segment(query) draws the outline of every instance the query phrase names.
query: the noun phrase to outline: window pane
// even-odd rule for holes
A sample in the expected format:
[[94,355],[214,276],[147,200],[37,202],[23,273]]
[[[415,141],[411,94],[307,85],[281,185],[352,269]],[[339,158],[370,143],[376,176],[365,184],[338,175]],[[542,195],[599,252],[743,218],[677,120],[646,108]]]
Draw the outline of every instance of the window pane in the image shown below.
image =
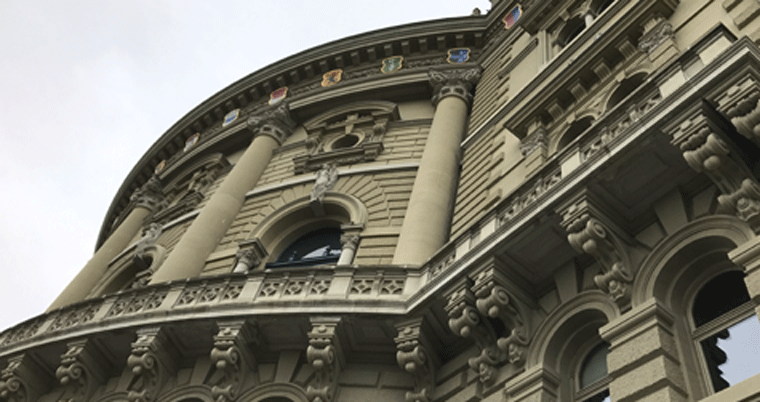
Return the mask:
[[606,377],[607,375],[607,363],[608,345],[603,343],[590,352],[581,366],[580,381],[580,387],[582,389]]
[[609,394],[609,390],[605,390],[583,401],[584,402],[611,402],[611,399]]
[[744,281],[744,273],[741,271],[731,271],[719,275],[707,283],[698,293],[695,299],[692,313],[696,326],[698,327],[720,316],[750,300]]
[[[760,353],[760,322],[757,317],[753,315],[729,328],[718,333],[702,342],[715,391],[719,391],[727,387],[738,383],[760,372],[760,361],[758,357]],[[717,343],[714,347],[712,343]]]

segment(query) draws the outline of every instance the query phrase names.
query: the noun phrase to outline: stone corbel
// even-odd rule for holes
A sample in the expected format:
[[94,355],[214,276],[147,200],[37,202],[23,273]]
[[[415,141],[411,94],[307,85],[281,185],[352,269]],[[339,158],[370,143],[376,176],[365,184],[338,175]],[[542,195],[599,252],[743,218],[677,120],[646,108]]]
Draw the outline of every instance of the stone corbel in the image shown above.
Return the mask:
[[397,346],[397,361],[400,367],[414,376],[414,391],[406,393],[405,402],[431,402],[435,384],[435,368],[437,364],[435,352],[430,346],[427,336],[429,332],[422,316],[396,324],[398,335],[394,340]]
[[472,281],[468,278],[461,278],[446,295],[448,302],[445,309],[449,317],[449,327],[454,333],[465,338],[471,337],[480,351],[479,356],[469,359],[468,364],[473,370],[479,374],[481,382],[487,385],[493,383],[496,366],[507,360],[507,354],[497,346],[497,335],[488,321],[481,318],[476,306],[476,298],[471,289]]
[[157,400],[157,395],[167,378],[171,377],[175,369],[175,355],[173,351],[172,344],[167,338],[166,330],[159,327],[150,327],[137,330],[137,340],[131,344],[132,351],[127,360],[127,367],[132,372],[132,377],[127,387],[127,401],[132,402],[151,402]]
[[529,344],[529,329],[526,318],[519,310],[515,299],[505,288],[506,279],[492,266],[478,273],[475,277],[475,282],[471,289],[477,298],[476,305],[479,312],[484,316],[500,320],[510,335],[497,339],[496,343],[499,349],[507,354],[508,361],[512,364],[523,364],[526,349]]
[[35,357],[27,353],[9,358],[7,367],[0,371],[0,401],[15,402],[35,402],[48,388],[50,381],[47,371]]
[[672,143],[680,148],[687,163],[692,169],[698,172],[704,172],[723,194],[717,198],[723,213],[732,213],[749,224],[756,232],[760,227],[760,185],[750,170],[734,150],[734,146],[718,125],[713,123],[706,114],[698,113],[671,131]]
[[562,218],[561,225],[568,234],[568,242],[577,252],[592,255],[602,268],[602,273],[594,277],[594,281],[597,287],[609,295],[612,300],[622,307],[627,305],[630,300],[631,286],[633,276],[630,270],[627,254],[620,239],[623,232],[615,226],[599,206],[592,194],[584,190],[560,207],[557,211]]
[[66,390],[61,400],[76,402],[88,401],[98,386],[106,381],[108,370],[108,360],[103,354],[101,350],[92,340],[85,339],[69,343],[67,352],[61,356],[61,364],[57,369],[55,373],[59,382]]
[[430,69],[428,72],[430,84],[433,88],[433,94],[432,101],[435,106],[440,100],[448,96],[455,96],[461,98],[467,105],[471,105],[472,97],[471,91],[480,78],[482,70],[478,67],[476,68],[449,70],[440,70]]
[[752,74],[739,79],[733,86],[717,97],[716,101],[718,111],[730,120],[740,134],[749,139],[760,147],[760,85]]
[[236,321],[222,322],[217,323],[219,331],[214,337],[214,346],[210,353],[210,359],[213,367],[211,375],[206,382],[212,385],[211,390],[212,396],[216,402],[230,402],[236,400],[240,394],[245,374],[256,369],[256,363],[249,345],[256,342],[256,329],[244,320],[234,320]]
[[244,273],[249,271],[249,270],[257,268],[268,255],[267,251],[261,242],[259,238],[254,238],[238,242],[238,248],[233,265],[233,272],[238,273]]
[[331,402],[335,394],[337,383],[337,378],[343,364],[342,343],[338,334],[341,319],[337,317],[311,317],[312,330],[308,333],[309,343],[306,353],[307,359],[314,370],[315,376],[311,384],[309,384],[306,391],[307,397],[310,402]]
[[246,123],[248,128],[254,133],[254,136],[265,135],[273,137],[281,146],[297,125],[291,117],[287,101],[282,101],[276,106],[270,106],[260,111],[248,119]]

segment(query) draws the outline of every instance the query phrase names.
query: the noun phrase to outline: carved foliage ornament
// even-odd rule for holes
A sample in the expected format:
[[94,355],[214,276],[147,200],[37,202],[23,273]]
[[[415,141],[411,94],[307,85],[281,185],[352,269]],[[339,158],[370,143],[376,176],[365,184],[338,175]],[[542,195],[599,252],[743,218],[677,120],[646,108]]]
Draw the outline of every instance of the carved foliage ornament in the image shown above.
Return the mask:
[[469,106],[472,100],[471,90],[480,78],[481,74],[480,68],[472,68],[468,69],[442,70],[429,69],[428,74],[430,83],[433,88],[433,96],[432,101],[435,106],[440,100],[448,96],[455,96],[460,98]]
[[0,400],[11,402],[31,402],[36,401],[39,396],[44,393],[47,388],[45,379],[41,376],[47,371],[42,369],[30,354],[22,354],[8,359],[8,366],[0,372]]
[[92,394],[105,379],[105,375],[107,371],[104,365],[107,361],[96,346],[93,341],[87,340],[83,340],[69,343],[67,352],[61,356],[61,364],[56,370],[55,374],[59,382],[65,389],[66,400],[71,401],[83,402],[88,400]]
[[306,391],[309,402],[332,402],[337,384],[337,375],[340,370],[340,352],[341,348],[338,335],[338,327],[340,323],[340,319],[316,317],[311,320],[313,329],[308,333],[309,341],[306,354],[308,362],[314,370],[315,374],[314,380],[308,386]]
[[672,24],[666,19],[662,18],[655,25],[642,35],[638,43],[639,50],[650,54],[661,44],[668,40],[673,38],[674,34]]
[[213,384],[211,390],[212,396],[216,402],[230,402],[236,400],[242,387],[245,373],[255,369],[255,363],[248,345],[256,338],[255,328],[251,327],[244,321],[218,323],[219,331],[214,337],[214,347],[210,353],[210,359],[214,369],[208,381]]
[[287,102],[283,101],[274,106],[266,108],[247,120],[247,125],[250,130],[253,131],[255,136],[263,135],[267,135],[275,139],[281,145],[297,126],[291,117]]
[[153,175],[142,187],[134,192],[130,198],[130,200],[134,202],[136,207],[142,207],[156,213],[158,209],[164,206],[164,197],[160,181],[156,175]]
[[397,346],[397,362],[401,368],[414,376],[414,390],[406,393],[405,398],[406,402],[428,402],[432,400],[431,396],[433,392],[434,384],[434,369],[435,365],[433,359],[434,355],[430,354],[431,349],[427,344],[427,338],[425,338],[424,322],[422,318],[417,318],[397,325],[398,332],[398,336],[394,339]]
[[167,373],[173,365],[169,351],[170,343],[167,341],[165,331],[157,327],[144,328],[137,331],[137,340],[131,344],[132,351],[127,360],[127,365],[132,373],[132,377],[127,388],[127,401],[132,402],[150,402],[155,401],[161,386],[170,373]]

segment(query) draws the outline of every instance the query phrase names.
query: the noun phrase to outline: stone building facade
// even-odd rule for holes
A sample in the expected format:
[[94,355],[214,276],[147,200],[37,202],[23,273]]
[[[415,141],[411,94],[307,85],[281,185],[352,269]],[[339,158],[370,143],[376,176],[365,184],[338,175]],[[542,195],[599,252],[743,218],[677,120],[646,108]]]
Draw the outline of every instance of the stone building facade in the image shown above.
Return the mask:
[[494,0],[488,14],[417,23],[358,35],[295,54],[231,84],[181,118],[141,158],[118,191],[104,221],[95,255],[46,312],[0,333],[0,401],[24,402],[89,401],[317,402],[366,401],[760,401],[760,358],[758,307],[760,300],[760,48],[760,7],[755,0],[523,0]]

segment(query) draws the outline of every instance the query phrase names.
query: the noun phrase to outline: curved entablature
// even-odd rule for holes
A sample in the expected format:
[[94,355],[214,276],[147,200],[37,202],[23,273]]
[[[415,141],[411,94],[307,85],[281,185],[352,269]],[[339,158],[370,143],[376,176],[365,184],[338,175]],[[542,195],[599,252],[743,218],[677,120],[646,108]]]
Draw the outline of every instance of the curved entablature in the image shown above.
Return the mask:
[[[154,143],[129,174],[118,191],[105,217],[97,243],[98,248],[105,240],[115,220],[129,204],[129,195],[149,178],[162,161],[171,162],[178,154],[182,154],[188,140],[199,133],[202,140],[212,134],[229,129],[221,127],[223,120],[236,111],[237,122],[248,120],[248,115],[266,105],[271,93],[279,88],[288,87],[287,97],[291,104],[291,112],[300,123],[326,110],[335,103],[335,98],[319,95],[332,92],[348,101],[371,92],[377,98],[405,100],[430,97],[430,92],[426,71],[431,65],[446,65],[447,49],[469,47],[475,56],[483,44],[483,31],[485,27],[485,16],[470,16],[400,26],[357,35],[310,49],[272,64],[239,80],[211,97],[182,118]],[[344,71],[339,86],[350,83],[358,84],[350,90],[344,92],[334,86],[322,87],[323,73],[337,69]],[[403,69],[391,75],[381,72],[382,60],[396,56],[403,56]],[[389,82],[378,86],[375,82]]]

